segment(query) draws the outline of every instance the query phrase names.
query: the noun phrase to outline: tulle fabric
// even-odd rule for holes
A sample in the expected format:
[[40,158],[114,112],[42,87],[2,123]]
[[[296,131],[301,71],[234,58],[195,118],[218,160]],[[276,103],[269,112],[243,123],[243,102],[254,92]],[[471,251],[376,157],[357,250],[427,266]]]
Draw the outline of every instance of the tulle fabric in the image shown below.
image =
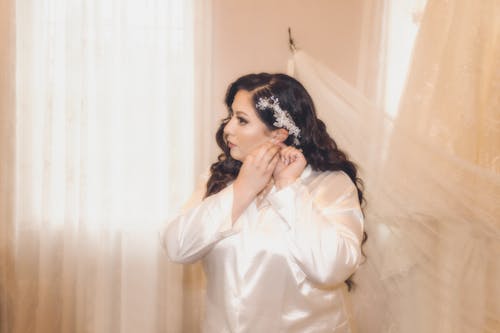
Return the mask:
[[[454,4],[430,0],[423,20],[406,89],[397,118],[392,118],[327,68],[302,51],[295,52],[288,67],[312,95],[319,114],[338,143],[359,166],[366,190],[366,228],[369,238],[364,248],[368,258],[354,277],[358,288],[352,293],[356,321],[360,332],[497,332],[500,328],[500,272],[498,262],[500,251],[500,176],[498,163],[500,156],[498,66],[499,62],[498,5],[492,1],[477,3],[458,1]],[[460,28],[462,35],[454,34]]]

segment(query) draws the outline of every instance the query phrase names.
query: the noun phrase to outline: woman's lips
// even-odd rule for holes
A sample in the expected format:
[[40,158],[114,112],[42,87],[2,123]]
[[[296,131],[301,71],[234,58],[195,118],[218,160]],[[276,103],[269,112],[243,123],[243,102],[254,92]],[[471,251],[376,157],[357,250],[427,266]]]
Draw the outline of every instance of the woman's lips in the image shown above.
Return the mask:
[[233,148],[236,147],[236,145],[230,142],[227,143],[227,144],[230,150],[231,149]]

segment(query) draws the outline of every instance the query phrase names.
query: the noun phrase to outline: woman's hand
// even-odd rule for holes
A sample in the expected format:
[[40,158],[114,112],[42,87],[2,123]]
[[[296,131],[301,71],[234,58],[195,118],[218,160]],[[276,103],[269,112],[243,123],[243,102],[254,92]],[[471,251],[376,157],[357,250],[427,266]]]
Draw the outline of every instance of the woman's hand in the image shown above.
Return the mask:
[[269,183],[279,159],[279,154],[280,146],[273,142],[267,142],[257,148],[245,158],[233,186],[234,197],[232,213],[233,224],[244,210],[265,187]]
[[279,155],[280,155],[279,161],[276,166],[273,173],[273,177],[277,188],[280,189],[287,186],[295,181],[301,174],[307,165],[307,161],[301,151],[291,146],[282,145]]
[[269,182],[279,159],[279,154],[280,146],[272,142],[266,142],[260,146],[247,156],[243,162],[238,175],[235,181],[235,186],[244,188],[248,192],[257,195]]

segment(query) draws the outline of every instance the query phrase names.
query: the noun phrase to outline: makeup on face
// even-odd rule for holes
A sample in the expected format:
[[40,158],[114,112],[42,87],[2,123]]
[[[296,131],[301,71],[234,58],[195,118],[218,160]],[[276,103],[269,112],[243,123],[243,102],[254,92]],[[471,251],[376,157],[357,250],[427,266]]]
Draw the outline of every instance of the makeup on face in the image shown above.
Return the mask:
[[224,136],[230,151],[232,157],[237,160],[242,161],[255,149],[262,144],[268,141],[272,138],[272,133],[258,116],[253,101],[251,92],[241,90],[236,93],[232,106],[232,114],[230,119],[224,129]]

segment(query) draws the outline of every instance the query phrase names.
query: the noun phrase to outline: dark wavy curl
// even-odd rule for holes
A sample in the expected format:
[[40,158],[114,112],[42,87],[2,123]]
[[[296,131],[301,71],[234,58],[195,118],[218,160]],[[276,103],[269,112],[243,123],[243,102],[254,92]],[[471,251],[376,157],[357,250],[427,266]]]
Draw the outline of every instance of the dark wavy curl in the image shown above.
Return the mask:
[[[223,152],[218,157],[217,162],[211,165],[211,175],[207,183],[206,197],[219,192],[237,177],[242,163],[232,158],[224,137],[224,128],[231,118],[233,113],[232,106],[236,93],[241,90],[252,92],[254,105],[262,97],[276,96],[279,100],[281,108],[287,111],[300,129],[300,146],[293,145],[293,137],[289,136],[284,143],[301,149],[307,162],[314,171],[343,171],[348,175],[357,188],[358,199],[361,205],[364,205],[363,190],[363,182],[357,175],[357,166],[349,160],[346,154],[338,148],[336,143],[327,132],[324,122],[318,119],[312,99],[302,84],[295,79],[285,74],[277,74],[261,73],[245,75],[239,78],[229,86],[225,99],[225,103],[228,109],[228,116],[222,120],[216,134],[216,142]],[[277,129],[273,124],[275,120],[272,111],[267,109],[261,110],[255,109],[259,117],[271,131]],[[345,282],[350,290],[355,286],[350,276]],[[364,244],[368,236],[364,232],[362,244]]]

